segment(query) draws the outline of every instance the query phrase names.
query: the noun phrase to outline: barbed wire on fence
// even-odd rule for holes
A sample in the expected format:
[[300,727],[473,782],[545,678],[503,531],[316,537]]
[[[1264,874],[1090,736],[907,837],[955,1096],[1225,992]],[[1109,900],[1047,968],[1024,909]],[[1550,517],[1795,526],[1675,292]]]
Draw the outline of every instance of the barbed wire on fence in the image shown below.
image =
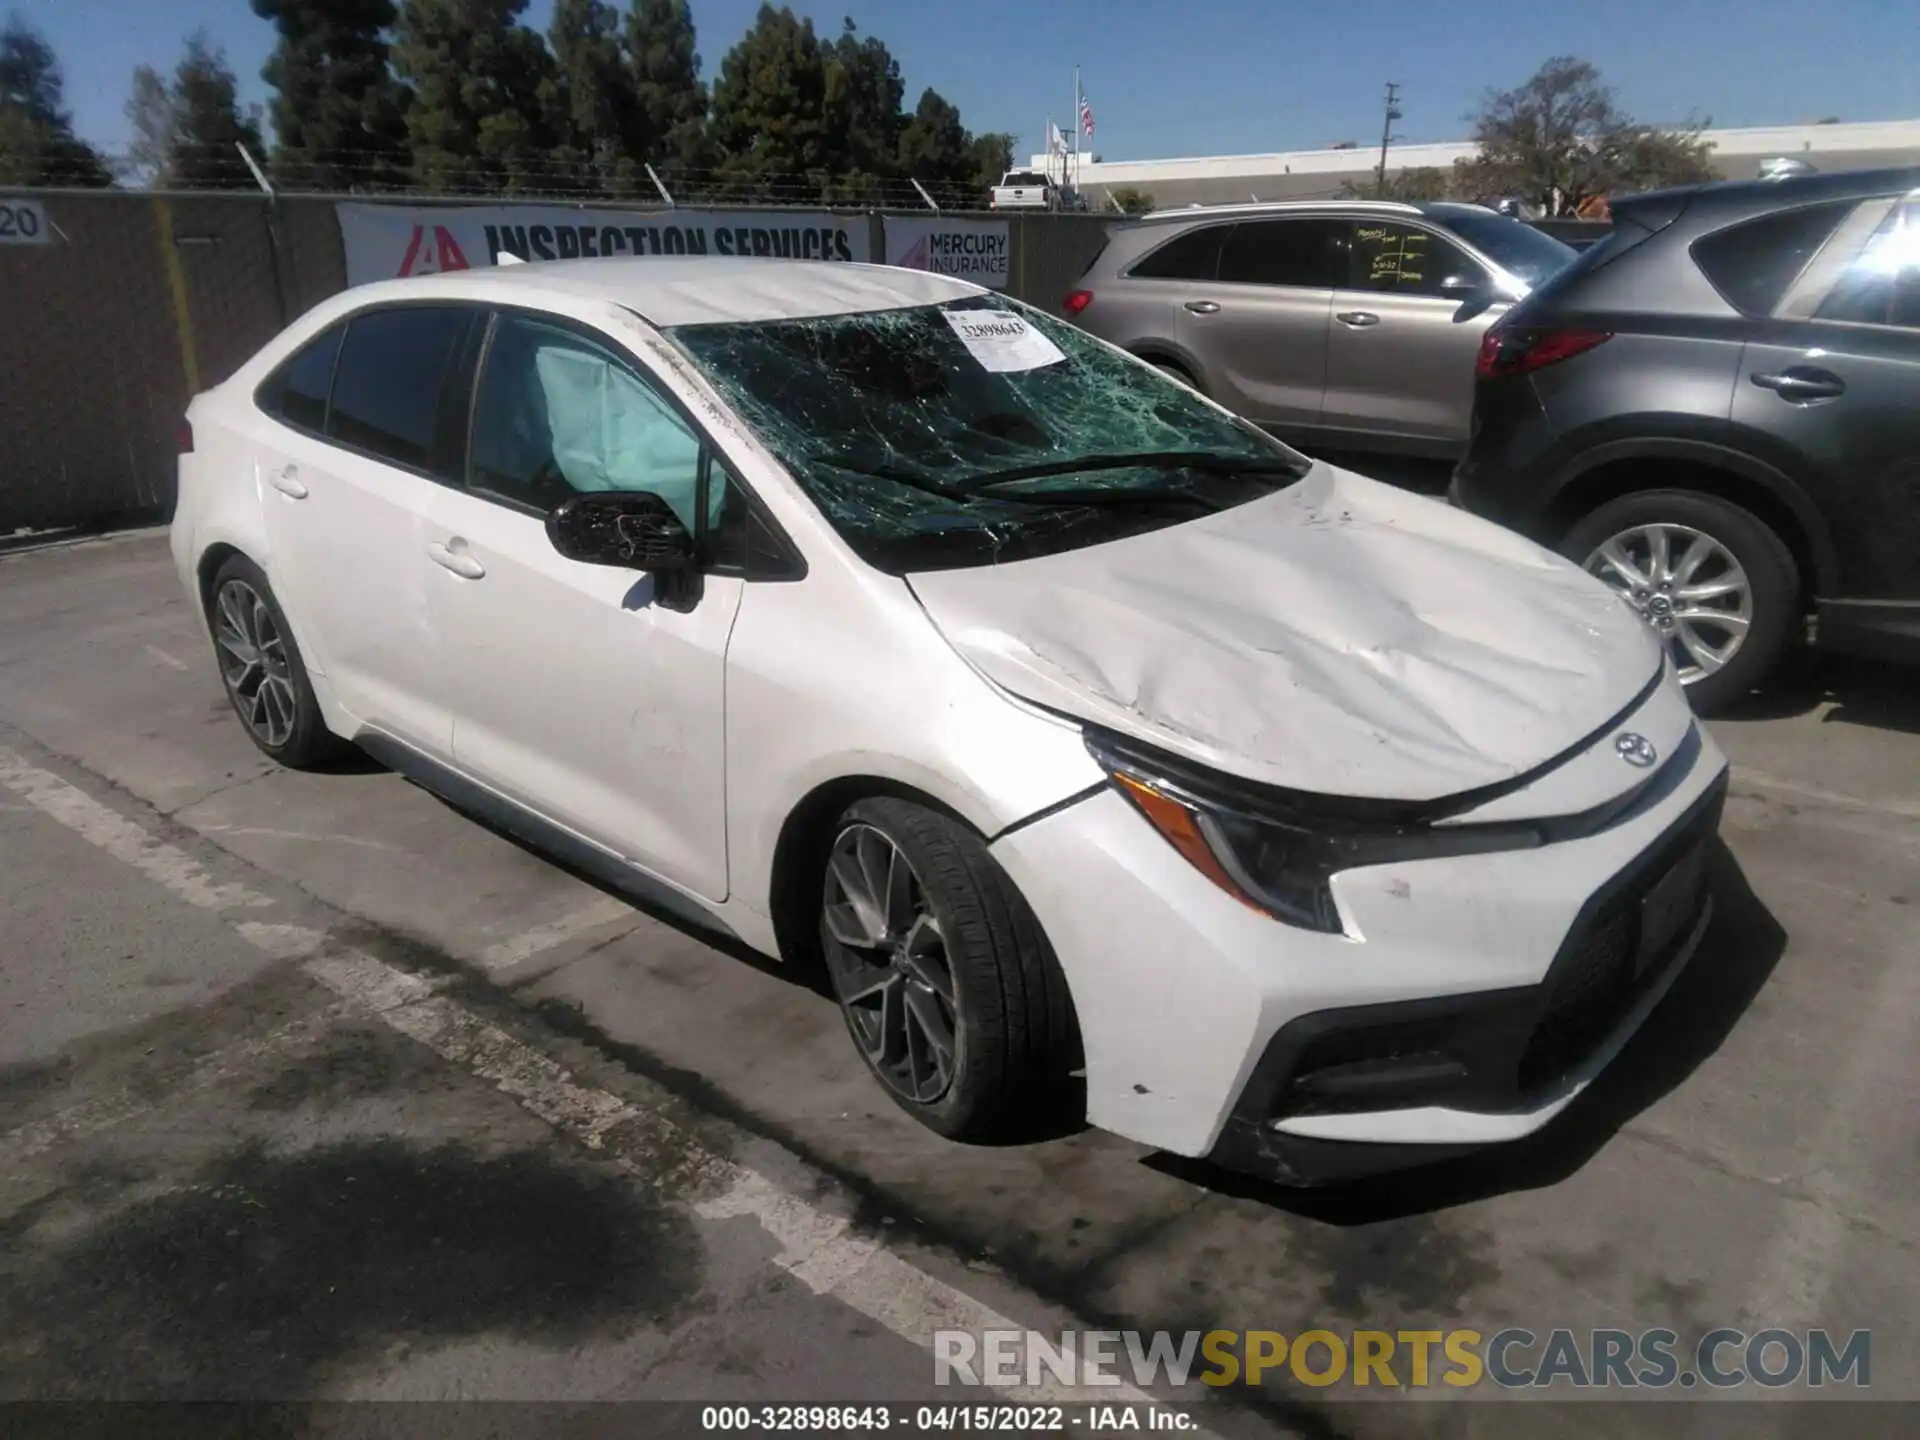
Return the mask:
[[[267,171],[277,192],[341,194],[444,200],[507,199],[645,205],[746,205],[926,209],[930,201],[941,209],[984,209],[989,201],[987,184],[951,178],[818,172],[760,172],[739,164],[695,168],[663,162],[649,171],[646,160],[632,157],[605,159],[548,152],[492,157],[437,155],[410,161],[383,151],[347,149],[312,158],[280,153]],[[104,155],[107,166],[126,188],[192,192],[259,191],[253,173],[237,153],[230,158],[202,156],[189,171],[169,173],[140,168],[129,154]],[[99,188],[99,170],[85,164],[49,162],[41,174],[39,188]]]
[[[411,158],[373,149],[344,149],[313,158],[278,152],[267,172],[277,194],[299,196],[435,203],[522,202],[620,206],[638,209],[692,208],[881,210],[983,212],[989,209],[989,185],[975,180],[834,172],[758,172],[738,162],[703,167],[664,162],[652,166],[633,156],[594,157],[550,151],[492,158],[444,155]],[[1188,204],[1358,199],[1348,184],[1262,195],[1258,180],[1249,179],[1243,192],[1232,181],[1210,184],[1203,200],[1188,200],[1193,181],[1174,182],[1177,198],[1154,193],[1154,187],[1104,180],[1083,184],[1081,199],[1088,209],[1114,216],[1121,198],[1129,211],[1185,208]],[[125,154],[104,157],[126,190],[194,194],[259,194],[259,184],[237,152],[232,157],[200,156],[189,174],[139,171]],[[97,187],[99,172],[76,165],[63,174],[56,165],[44,175],[41,188]]]

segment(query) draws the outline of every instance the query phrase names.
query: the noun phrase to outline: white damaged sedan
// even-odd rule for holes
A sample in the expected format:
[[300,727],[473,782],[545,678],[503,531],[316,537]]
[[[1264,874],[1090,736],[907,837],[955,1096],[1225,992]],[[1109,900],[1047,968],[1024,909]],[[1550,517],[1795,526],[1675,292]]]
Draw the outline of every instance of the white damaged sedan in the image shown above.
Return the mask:
[[345,741],[622,889],[830,977],[859,1056],[898,1104],[946,1136],[985,1139],[1017,1126],[1082,1071],[1090,1122],[1147,1144],[1299,1184],[1348,1177],[1522,1136],[1546,1124],[1613,1058],[1683,967],[1709,921],[1707,867],[1727,774],[1647,629],[1606,587],[1535,545],[1462,513],[1306,459],[1145,365],[1036,311],[944,276],[858,265],[689,258],[539,264],[359,287],[317,307],[191,408],[172,548],[236,709],[258,746],[289,765],[315,765]]

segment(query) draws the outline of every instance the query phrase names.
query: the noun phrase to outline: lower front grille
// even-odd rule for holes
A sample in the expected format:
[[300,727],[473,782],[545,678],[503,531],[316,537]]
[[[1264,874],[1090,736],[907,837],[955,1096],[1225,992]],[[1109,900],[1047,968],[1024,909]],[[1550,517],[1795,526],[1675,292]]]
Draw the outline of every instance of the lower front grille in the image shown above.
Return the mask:
[[1627,1011],[1635,995],[1633,960],[1638,938],[1637,907],[1642,895],[1637,891],[1611,900],[1562,957],[1560,972],[1552,983],[1545,1008],[1518,1066],[1517,1081],[1521,1093],[1533,1091],[1560,1078],[1591,1054]]
[[1718,827],[1725,791],[1717,789],[1695,815],[1671,833],[1607,891],[1596,907],[1576,923],[1543,983],[1544,997],[1539,1018],[1517,1067],[1514,1083],[1522,1096],[1550,1086],[1587,1060],[1664,970],[1678,944],[1689,934],[1706,898],[1705,849]]

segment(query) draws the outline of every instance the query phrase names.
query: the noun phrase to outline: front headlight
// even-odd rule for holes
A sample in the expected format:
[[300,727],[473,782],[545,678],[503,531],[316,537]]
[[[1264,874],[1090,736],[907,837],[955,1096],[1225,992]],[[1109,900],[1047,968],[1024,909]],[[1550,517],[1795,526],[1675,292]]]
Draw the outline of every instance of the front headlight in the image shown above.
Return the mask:
[[1177,851],[1225,892],[1250,907],[1296,927],[1329,934],[1344,932],[1329,881],[1340,871],[1397,861],[1532,848],[1546,841],[1540,828],[1525,823],[1441,826],[1432,823],[1453,808],[1446,804],[1368,800],[1289,793],[1201,771],[1117,736],[1089,730],[1086,744],[1119,790]]

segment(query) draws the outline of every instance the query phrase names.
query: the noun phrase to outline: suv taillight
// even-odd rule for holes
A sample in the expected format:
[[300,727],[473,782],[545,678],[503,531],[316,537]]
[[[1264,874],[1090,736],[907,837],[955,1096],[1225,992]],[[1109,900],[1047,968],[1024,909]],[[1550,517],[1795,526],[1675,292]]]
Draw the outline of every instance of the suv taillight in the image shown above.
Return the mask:
[[194,439],[192,427],[188,420],[183,418],[178,422],[177,433],[178,453],[183,455],[193,453],[194,447]]
[[1610,332],[1571,328],[1553,329],[1509,328],[1496,324],[1483,336],[1476,361],[1476,375],[1482,379],[1499,378],[1529,373],[1581,354],[1612,338]]
[[1076,289],[1069,292],[1064,298],[1062,304],[1064,312],[1070,316],[1076,316],[1085,310],[1094,298],[1092,291],[1081,289]]

